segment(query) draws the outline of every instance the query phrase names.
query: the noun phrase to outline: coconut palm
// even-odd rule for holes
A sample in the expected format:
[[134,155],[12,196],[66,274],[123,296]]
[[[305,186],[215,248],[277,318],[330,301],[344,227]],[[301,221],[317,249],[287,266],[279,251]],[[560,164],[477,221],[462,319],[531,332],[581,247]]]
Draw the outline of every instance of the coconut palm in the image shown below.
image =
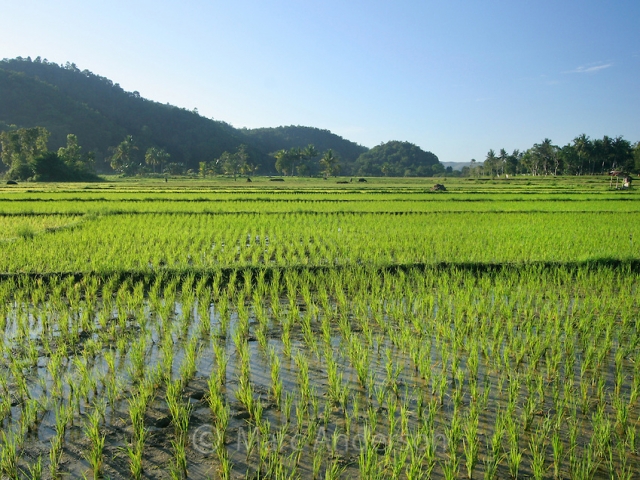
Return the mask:
[[170,159],[170,154],[161,148],[154,147],[150,147],[147,151],[145,155],[145,162],[149,165],[153,166],[154,174],[156,170],[156,166],[160,165],[161,172],[163,165]]
[[323,155],[320,161],[321,165],[324,167],[323,174],[326,176],[336,175],[339,169],[338,158],[336,157],[331,149],[328,149]]
[[495,171],[496,173],[498,169],[498,158],[495,153],[494,149],[490,149],[486,157],[483,165],[484,167],[484,171],[489,173],[490,176],[493,176]]
[[130,169],[133,157],[133,153],[137,148],[134,144],[132,135],[127,135],[123,141],[118,146],[109,148],[113,153],[111,157],[110,166],[117,171],[125,171]]

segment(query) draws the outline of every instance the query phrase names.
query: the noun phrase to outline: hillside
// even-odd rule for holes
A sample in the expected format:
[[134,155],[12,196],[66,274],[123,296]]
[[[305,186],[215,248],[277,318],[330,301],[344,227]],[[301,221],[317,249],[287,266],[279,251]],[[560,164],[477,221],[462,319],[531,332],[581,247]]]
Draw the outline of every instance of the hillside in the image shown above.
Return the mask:
[[375,147],[359,156],[355,165],[355,172],[360,175],[375,176],[390,176],[394,177],[407,176],[427,177],[442,173],[444,169],[437,156],[430,152],[423,150],[417,146],[408,142],[390,141]]
[[[136,92],[126,92],[116,83],[86,70],[81,71],[73,64],[68,64],[64,67],[52,63],[16,59],[0,61],[2,97],[12,100],[0,102],[0,123],[22,127],[44,126],[52,133],[49,148],[54,149],[63,146],[66,133],[75,133],[84,149],[95,151],[99,166],[109,152],[108,147],[117,145],[127,135],[133,135],[140,162],[147,147],[155,146],[163,148],[170,153],[173,162],[183,162],[187,168],[197,168],[198,161],[218,158],[225,150],[233,150],[245,141],[244,136],[228,124],[208,119],[188,110],[144,99]],[[254,160],[267,170],[270,160],[264,152],[249,148]]]
[[50,151],[65,145],[67,134],[74,133],[85,152],[95,152],[97,171],[104,173],[112,172],[109,162],[110,150],[130,135],[133,143],[132,156],[135,165],[144,164],[144,155],[149,147],[162,148],[170,154],[170,162],[182,164],[185,169],[198,170],[200,162],[213,162],[226,151],[233,152],[242,144],[246,144],[250,162],[259,167],[258,174],[275,174],[275,161],[270,153],[313,144],[320,154],[331,149],[340,162],[342,174],[383,175],[381,168],[384,163],[393,167],[383,169],[390,175],[425,175],[432,171],[429,167],[437,157],[413,158],[408,164],[406,155],[386,149],[378,149],[374,157],[367,157],[368,149],[326,130],[302,126],[283,126],[275,128],[237,129],[224,122],[206,118],[193,111],[143,98],[137,91],[127,92],[117,83],[70,63],[63,66],[42,59],[19,58],[0,60],[0,131],[15,128],[45,127],[51,134],[48,144]]
[[125,134],[125,130],[95,110],[70,98],[51,85],[21,73],[13,72],[0,69],[0,90],[2,97],[0,104],[0,122],[5,124],[0,130],[5,129],[10,125],[25,127],[45,126],[51,134],[49,141],[50,148],[56,148],[65,145],[67,133],[74,132],[87,145],[91,145],[98,156],[107,151],[108,146],[116,144]]
[[13,59],[0,61],[0,90],[3,100],[0,104],[0,131],[12,125],[27,128],[42,125],[50,131],[49,148],[54,150],[64,145],[67,133],[75,133],[84,149],[96,152],[98,170],[110,172],[108,164],[109,149],[122,141],[126,135],[132,135],[136,145],[137,162],[142,163],[145,150],[150,147],[164,148],[171,156],[171,161],[184,164],[187,169],[197,169],[200,161],[213,161],[225,151],[235,151],[241,143],[247,144],[252,163],[260,166],[260,173],[275,173],[274,160],[269,154],[277,150],[314,144],[320,152],[330,148],[346,163],[352,163],[366,148],[344,139],[328,131],[309,127],[285,127],[238,130],[226,123],[206,118],[193,111],[145,99],[136,92],[126,92],[117,83],[71,64],[63,66],[36,59]]

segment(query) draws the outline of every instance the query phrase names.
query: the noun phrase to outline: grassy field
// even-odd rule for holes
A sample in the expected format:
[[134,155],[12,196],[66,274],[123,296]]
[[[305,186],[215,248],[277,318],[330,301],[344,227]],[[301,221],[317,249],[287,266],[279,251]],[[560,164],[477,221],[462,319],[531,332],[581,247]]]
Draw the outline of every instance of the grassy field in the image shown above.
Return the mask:
[[634,191],[611,190],[608,178],[439,179],[448,192],[430,193],[434,179],[377,179],[338,185],[339,179],[286,179],[282,182],[256,177],[250,184],[243,179],[110,180],[96,184],[30,184],[0,187],[0,476],[11,478],[574,478],[637,478],[640,474],[638,444],[640,356],[638,329],[640,262],[640,196]]

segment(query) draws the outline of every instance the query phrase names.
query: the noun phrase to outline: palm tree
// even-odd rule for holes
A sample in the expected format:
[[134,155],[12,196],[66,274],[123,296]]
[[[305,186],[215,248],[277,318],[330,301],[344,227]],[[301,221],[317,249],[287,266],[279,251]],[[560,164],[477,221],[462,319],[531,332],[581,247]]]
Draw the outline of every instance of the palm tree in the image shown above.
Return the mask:
[[289,151],[282,149],[272,154],[272,155],[276,160],[275,166],[276,170],[285,175],[286,173],[293,163]]
[[323,173],[326,177],[337,174],[337,171],[339,167],[337,158],[331,149],[328,149],[323,155],[320,161],[321,164],[324,168]]
[[301,161],[304,157],[304,150],[303,150],[298,147],[294,147],[289,150],[289,156],[291,160],[290,169],[290,175],[293,176],[294,174],[294,170],[295,162],[297,161]]
[[498,164],[500,167],[502,175],[503,173],[504,175],[505,166],[508,159],[508,155],[505,149],[501,147],[498,157]]
[[497,170],[497,164],[498,160],[493,149],[490,149],[483,164],[484,168],[485,173],[488,171],[490,176],[493,176],[495,170]]
[[307,159],[312,159],[318,156],[320,154],[319,153],[313,144],[309,144],[303,151],[304,157]]
[[148,165],[152,165],[155,173],[156,169],[156,166],[160,165],[162,172],[162,167],[166,161],[168,161],[171,155],[163,149],[155,147],[150,147],[147,151],[145,155],[145,161]]
[[531,150],[534,158],[537,160],[537,164],[541,167],[545,175],[549,174],[550,168],[554,169],[554,175],[556,175],[559,167],[560,158],[558,154],[558,147],[553,145],[551,139],[545,138],[541,144],[535,144]]
[[311,172],[311,160],[319,155],[319,153],[313,144],[309,144],[308,146],[303,149],[296,149],[295,153],[300,163],[296,168],[299,175],[304,175]]
[[573,141],[579,161],[578,170],[579,175],[583,173],[583,168],[587,166],[587,161],[588,163],[592,153],[593,147],[592,143],[587,135],[583,133],[574,139]]
[[113,169],[117,171],[124,171],[130,168],[133,155],[133,151],[137,149],[133,142],[133,139],[131,135],[127,135],[123,141],[118,146],[109,148],[114,153],[112,154],[110,164]]

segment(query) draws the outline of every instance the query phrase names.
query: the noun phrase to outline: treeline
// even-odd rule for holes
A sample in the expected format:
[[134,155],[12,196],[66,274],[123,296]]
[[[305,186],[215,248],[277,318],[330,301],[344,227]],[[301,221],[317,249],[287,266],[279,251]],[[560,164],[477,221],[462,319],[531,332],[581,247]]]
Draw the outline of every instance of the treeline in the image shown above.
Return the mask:
[[253,144],[262,151],[271,153],[283,150],[288,151],[312,144],[318,151],[325,152],[331,150],[335,156],[340,157],[342,173],[352,173],[354,164],[359,156],[369,150],[367,148],[345,139],[327,130],[312,127],[298,126],[291,125],[271,128],[243,129],[239,130],[247,137],[247,141]]
[[482,164],[477,163],[474,158],[471,162],[471,166],[463,168],[460,175],[465,176],[492,176],[527,174],[532,175],[589,175],[604,174],[614,170],[626,173],[640,173],[640,142],[632,143],[620,136],[612,138],[605,135],[602,139],[590,139],[587,135],[582,134],[563,147],[556,146],[548,138],[524,151],[515,150],[510,154],[503,148],[497,154],[493,149],[488,152]]
[[27,129],[22,129],[0,132],[0,158],[8,170],[5,176],[10,180],[57,181],[94,181],[101,180],[94,173],[95,155],[91,152],[84,153],[78,142],[76,135],[72,134],[67,135],[67,143],[65,147],[60,147],[57,152],[48,150],[47,143],[50,134],[43,126]]

